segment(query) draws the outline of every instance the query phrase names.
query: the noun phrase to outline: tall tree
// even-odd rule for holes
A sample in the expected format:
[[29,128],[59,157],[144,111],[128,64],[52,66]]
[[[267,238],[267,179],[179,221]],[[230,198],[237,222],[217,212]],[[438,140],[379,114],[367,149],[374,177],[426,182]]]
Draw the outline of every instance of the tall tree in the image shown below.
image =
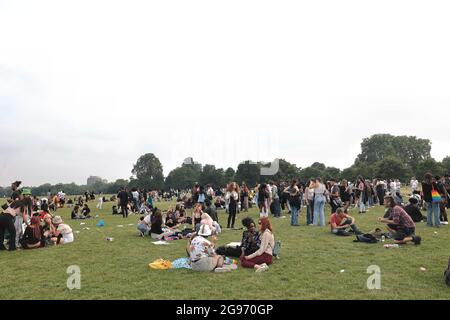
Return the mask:
[[261,174],[260,168],[261,168],[260,164],[255,163],[249,160],[239,164],[236,173],[235,177],[236,181],[240,184],[243,182],[250,186],[256,185],[260,180],[260,172]]
[[193,187],[195,183],[199,182],[201,173],[201,164],[196,163],[193,161],[185,161],[181,166],[171,171],[167,177],[165,183],[166,188],[184,189],[188,189]]
[[361,153],[357,156],[357,161],[367,164],[372,165],[379,161],[380,161],[387,157],[394,157],[399,159],[413,169],[419,162],[431,157],[431,142],[427,139],[422,139],[412,136],[395,136],[388,134],[377,134],[365,139],[364,139],[361,145]]
[[224,180],[225,184],[235,181],[235,177],[236,173],[234,169],[230,167],[227,169],[226,169],[224,177],[225,181]]
[[163,168],[159,159],[152,153],[148,153],[140,157],[137,161],[133,168],[132,173],[136,178],[136,185],[141,188],[152,189],[161,189],[164,184]]
[[211,184],[214,188],[221,187],[226,183],[224,182],[225,178],[223,169],[218,169],[213,165],[205,165],[200,175],[199,180],[199,184],[204,185]]

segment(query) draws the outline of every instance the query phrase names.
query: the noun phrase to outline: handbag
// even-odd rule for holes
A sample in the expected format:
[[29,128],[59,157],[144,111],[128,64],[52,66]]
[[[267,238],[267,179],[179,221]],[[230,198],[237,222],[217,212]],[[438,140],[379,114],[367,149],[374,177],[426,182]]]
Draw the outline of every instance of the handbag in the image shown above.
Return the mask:
[[432,193],[431,191],[432,201],[434,203],[440,203],[442,200],[442,198],[438,191],[435,189],[433,185],[432,186]]

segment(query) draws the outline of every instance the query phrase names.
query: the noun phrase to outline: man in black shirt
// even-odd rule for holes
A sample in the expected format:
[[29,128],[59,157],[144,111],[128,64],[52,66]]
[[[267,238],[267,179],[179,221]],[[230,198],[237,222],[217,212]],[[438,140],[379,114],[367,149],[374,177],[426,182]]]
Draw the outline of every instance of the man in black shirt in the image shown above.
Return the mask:
[[424,218],[418,206],[418,200],[415,198],[413,197],[409,199],[409,204],[404,208],[405,210],[412,219],[415,222],[419,222],[423,221]]
[[128,205],[129,199],[128,190],[124,188],[122,188],[122,190],[118,193],[117,197],[119,201],[119,206],[121,210],[124,219],[128,217]]

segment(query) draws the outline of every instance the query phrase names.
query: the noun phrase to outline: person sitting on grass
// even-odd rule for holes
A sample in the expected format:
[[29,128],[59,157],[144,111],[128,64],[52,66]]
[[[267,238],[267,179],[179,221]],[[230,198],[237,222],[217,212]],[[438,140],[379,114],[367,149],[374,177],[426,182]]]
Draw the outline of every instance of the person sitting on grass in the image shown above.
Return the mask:
[[161,210],[157,209],[156,209],[154,213],[151,217],[151,224],[150,233],[152,238],[156,240],[162,240],[166,237],[174,236],[174,232],[169,229],[163,228],[163,219]]
[[355,218],[348,215],[346,211],[342,208],[338,208],[335,213],[333,213],[330,217],[331,232],[338,236],[350,236],[354,234],[357,235],[363,234],[359,230],[355,224]]
[[118,215],[120,214],[116,205],[113,205],[112,208],[112,215]]
[[222,246],[217,249],[216,253],[223,255],[227,257],[240,258],[250,255],[258,251],[261,245],[261,239],[260,234],[256,227],[256,224],[252,218],[248,217],[242,220],[242,224],[246,230],[243,233],[242,238],[241,245],[237,247],[228,247]]
[[30,225],[26,227],[25,231],[21,240],[20,239],[20,243],[23,249],[35,249],[45,245],[43,234],[43,229],[41,225],[39,217],[33,216],[30,221]]
[[151,224],[151,215],[149,214],[144,217],[140,217],[139,222],[137,226],[138,231],[139,230],[141,238],[142,237],[146,236],[150,232]]
[[270,267],[267,267],[273,263],[273,249],[275,245],[275,241],[274,236],[272,230],[272,226],[268,218],[261,218],[259,222],[260,226],[261,236],[261,245],[259,249],[253,254],[241,257],[241,265],[245,268],[254,268],[258,273],[267,271]]
[[199,229],[201,225],[202,215],[203,213],[202,208],[202,204],[197,204],[194,209],[192,217],[192,229],[196,231],[196,233]]
[[87,203],[86,203],[83,208],[82,212],[81,212],[83,217],[85,218],[83,219],[88,219],[92,217],[90,215],[91,211]]
[[56,229],[52,222],[52,216],[49,214],[48,214],[44,216],[42,224],[43,238],[43,242],[45,242],[45,245],[48,245],[52,243],[51,238],[53,238],[54,237],[56,233]]
[[409,199],[409,203],[404,209],[410,216],[414,222],[421,222],[424,220],[424,216],[422,214],[418,205],[419,202],[417,198],[416,197],[412,197]]
[[224,257],[215,253],[214,248],[214,243],[206,239],[212,235],[212,231],[208,225],[202,225],[199,230],[197,234],[193,236],[187,247],[187,251],[189,255],[191,264],[192,270],[198,272],[211,272],[218,268],[222,268],[224,263]]
[[69,225],[63,223],[63,219],[59,216],[55,216],[52,221],[56,229],[54,237],[50,240],[56,245],[63,244],[68,244],[74,242],[74,237],[73,232]]
[[77,205],[75,205],[75,206],[71,213],[71,218],[72,220],[83,219],[84,217],[79,214],[79,208],[81,208]]
[[258,251],[261,246],[261,237],[259,232],[256,227],[256,224],[252,218],[247,217],[242,220],[242,224],[247,230],[243,232],[241,244],[241,254],[240,258],[251,255]]
[[209,199],[208,198],[205,202],[206,208],[205,212],[216,222],[219,223],[219,221],[216,208],[214,208],[214,207]]
[[378,218],[379,222],[387,224],[387,228],[393,239],[396,244],[405,244],[410,241],[417,245],[421,245],[421,237],[415,235],[415,229],[416,227],[414,222],[405,210],[401,206],[396,204],[395,199],[391,196],[387,196],[385,199],[385,207],[391,209],[389,218]]

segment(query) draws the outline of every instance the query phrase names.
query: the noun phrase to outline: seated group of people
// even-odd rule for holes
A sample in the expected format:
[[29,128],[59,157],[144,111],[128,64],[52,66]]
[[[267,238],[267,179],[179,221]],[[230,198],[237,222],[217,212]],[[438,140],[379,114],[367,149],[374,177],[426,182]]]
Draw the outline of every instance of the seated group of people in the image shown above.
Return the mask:
[[[13,251],[20,247],[23,249],[34,249],[43,247],[50,245],[66,244],[74,241],[73,232],[69,225],[65,224],[60,216],[52,216],[48,209],[42,210],[32,205],[31,198],[22,198],[22,199],[10,202],[3,208],[3,212],[0,215],[0,250],[7,250],[4,244],[4,240],[7,232],[9,237],[8,246],[8,250]],[[25,224],[25,229],[22,228]]]
[[92,218],[90,215],[91,211],[88,205],[89,204],[84,204],[83,208],[80,213],[80,206],[76,204],[72,211],[71,215],[71,219],[75,220],[80,219],[88,219]]
[[187,247],[187,253],[190,259],[192,270],[199,272],[225,272],[233,270],[236,266],[232,264],[228,265],[224,264],[225,257],[234,257],[239,258],[242,267],[247,268],[255,269],[256,272],[263,272],[268,270],[273,261],[273,257],[275,245],[275,239],[273,233],[272,226],[268,218],[261,218],[259,221],[259,230],[257,229],[256,224],[250,217],[243,220],[243,224],[246,228],[243,234],[241,245],[235,248],[230,248],[222,247],[216,248],[217,237],[211,228],[208,224],[201,224],[199,230],[191,236],[190,240]]
[[[399,244],[405,244],[412,241],[415,245],[420,245],[422,240],[420,236],[415,235],[416,226],[414,222],[422,221],[423,217],[417,205],[417,200],[411,197],[409,206],[404,207],[398,203],[394,197],[390,196],[386,196],[384,199],[384,204],[387,209],[384,218],[378,218],[378,222],[386,224],[387,231],[386,236],[389,238],[394,239],[394,243]],[[330,216],[330,222],[331,232],[336,235],[341,236],[362,235],[363,233],[358,228],[355,223],[355,218],[351,217],[345,209],[339,208]]]

